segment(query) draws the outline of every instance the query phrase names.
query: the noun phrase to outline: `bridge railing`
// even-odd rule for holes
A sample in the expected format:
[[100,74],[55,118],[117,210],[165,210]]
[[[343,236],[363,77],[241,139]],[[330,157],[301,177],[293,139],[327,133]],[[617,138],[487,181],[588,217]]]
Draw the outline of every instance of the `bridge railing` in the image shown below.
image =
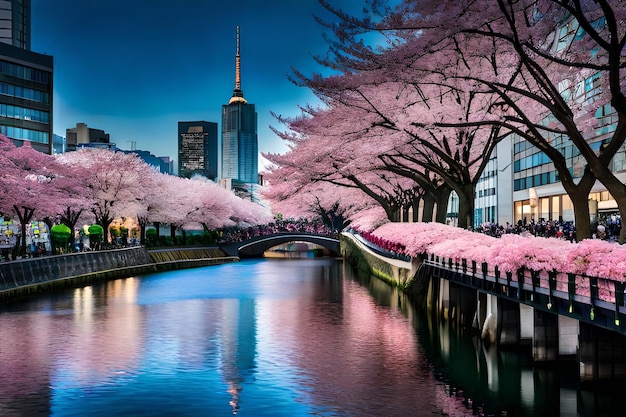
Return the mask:
[[231,227],[220,230],[219,233],[218,244],[222,245],[226,245],[234,243],[247,241],[261,237],[265,237],[287,233],[299,233],[323,235],[336,237],[337,233],[321,223],[304,221],[278,221],[264,225],[258,225],[245,228],[237,227]]
[[514,273],[508,272],[502,273],[496,265],[481,264],[463,259],[457,260],[431,255],[422,258],[423,270],[419,273],[428,273],[499,296],[510,298],[539,309],[569,316],[625,333],[626,327],[625,283],[616,280],[556,271],[536,271],[524,268],[520,269]]

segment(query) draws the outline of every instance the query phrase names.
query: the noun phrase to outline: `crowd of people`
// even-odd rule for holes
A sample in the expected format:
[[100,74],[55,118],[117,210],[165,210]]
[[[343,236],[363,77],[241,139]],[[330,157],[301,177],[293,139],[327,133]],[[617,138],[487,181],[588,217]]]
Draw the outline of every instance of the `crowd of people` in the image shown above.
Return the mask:
[[274,222],[264,225],[260,225],[244,228],[235,226],[223,229],[219,231],[217,241],[221,244],[226,244],[248,240],[256,237],[272,235],[280,233],[311,233],[328,235],[332,235],[333,231],[321,222],[311,221],[305,219],[295,220],[290,219],[286,220],[275,220]]
[[[537,222],[533,219],[529,222],[521,220],[513,224],[508,222],[504,225],[493,223],[484,223],[473,231],[487,234],[491,236],[498,237],[504,234],[527,234],[538,237],[556,238],[565,239],[575,243],[576,239],[576,227],[572,221],[568,221],[546,220],[542,218]],[[592,238],[598,239],[614,241],[618,239],[621,227],[621,222],[619,216],[612,216],[592,223]]]

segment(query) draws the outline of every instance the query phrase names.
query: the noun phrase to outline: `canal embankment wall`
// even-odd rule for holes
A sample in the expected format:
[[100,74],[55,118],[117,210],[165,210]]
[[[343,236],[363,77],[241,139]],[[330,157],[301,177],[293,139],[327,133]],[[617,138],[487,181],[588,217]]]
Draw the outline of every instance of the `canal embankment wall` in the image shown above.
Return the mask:
[[0,263],[0,301],[5,301],[17,297],[46,292],[53,289],[91,284],[96,282],[150,273],[236,262],[239,258],[225,255],[219,248],[200,247],[196,248],[175,248],[156,250],[148,250],[144,245],[120,249],[74,253],[18,260]]
[[350,233],[342,233],[340,237],[340,246],[341,254],[344,260],[357,269],[358,273],[364,275],[373,275],[384,281],[390,285],[397,287],[402,291],[414,297],[418,297],[426,293],[428,282],[422,282],[417,273],[421,264],[421,258],[411,258],[410,260],[396,259],[378,253],[357,235]]

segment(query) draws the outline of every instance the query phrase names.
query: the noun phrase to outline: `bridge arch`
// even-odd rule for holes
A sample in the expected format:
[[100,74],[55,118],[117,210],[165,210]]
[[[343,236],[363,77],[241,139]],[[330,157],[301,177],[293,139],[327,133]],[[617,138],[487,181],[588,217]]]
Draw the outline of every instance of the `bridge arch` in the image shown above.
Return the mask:
[[333,256],[340,256],[339,241],[338,237],[317,234],[301,233],[281,233],[277,234],[256,237],[245,241],[228,244],[219,246],[228,256],[249,257],[262,257],[264,252],[275,246],[291,242],[303,242],[312,243],[328,249]]

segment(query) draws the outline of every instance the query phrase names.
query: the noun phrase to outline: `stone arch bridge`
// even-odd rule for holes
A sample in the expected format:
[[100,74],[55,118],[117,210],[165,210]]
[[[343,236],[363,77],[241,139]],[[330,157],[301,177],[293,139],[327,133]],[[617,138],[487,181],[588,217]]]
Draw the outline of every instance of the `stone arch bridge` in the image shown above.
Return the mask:
[[310,233],[294,232],[284,232],[280,233],[256,237],[243,241],[220,245],[220,248],[229,256],[237,256],[241,258],[262,257],[264,252],[275,246],[291,242],[303,242],[312,243],[328,249],[332,256],[340,256],[340,243],[338,235],[330,235]]

